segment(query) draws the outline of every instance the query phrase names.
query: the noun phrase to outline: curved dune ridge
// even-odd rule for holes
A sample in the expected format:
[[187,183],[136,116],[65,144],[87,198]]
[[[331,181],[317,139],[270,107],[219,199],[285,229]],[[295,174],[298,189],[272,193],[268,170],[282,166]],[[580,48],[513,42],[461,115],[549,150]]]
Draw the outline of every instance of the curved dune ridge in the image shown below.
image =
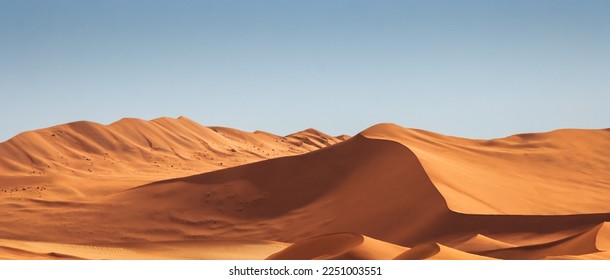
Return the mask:
[[[606,151],[610,150],[610,130],[559,130],[547,133],[516,135],[501,139],[487,140],[474,140],[445,136],[421,130],[406,129],[390,124],[379,124],[360,133],[367,138],[390,140],[402,144],[415,153],[436,187],[446,199],[449,207],[452,211],[468,214],[550,215],[586,214],[595,213],[610,213],[610,197],[608,193],[610,182],[610,159]],[[575,200],[575,196],[581,199]]]
[[177,119],[164,118],[148,121],[125,119],[107,126],[88,122],[78,122],[21,134],[0,145],[0,206],[4,214],[0,221],[0,258],[169,259],[538,259],[606,259],[610,257],[610,160],[603,151],[610,150],[610,130],[560,130],[547,133],[518,135],[492,140],[469,140],[386,124],[376,125],[353,137],[343,135],[335,137],[310,129],[283,137],[260,131],[250,133],[224,127],[205,127],[182,117]]

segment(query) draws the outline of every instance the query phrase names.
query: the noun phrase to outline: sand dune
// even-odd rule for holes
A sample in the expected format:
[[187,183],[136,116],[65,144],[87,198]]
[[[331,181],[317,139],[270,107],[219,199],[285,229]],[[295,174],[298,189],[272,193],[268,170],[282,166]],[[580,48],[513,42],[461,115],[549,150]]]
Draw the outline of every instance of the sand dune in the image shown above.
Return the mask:
[[[610,213],[610,197],[608,193],[610,182],[610,159],[605,151],[610,150],[610,130],[560,130],[542,134],[524,134],[486,141],[465,139],[440,135],[425,131],[401,128],[390,124],[381,124],[363,131],[362,135],[368,138],[391,140],[402,144],[415,153],[436,187],[446,200],[449,208],[457,213],[474,214],[543,215],[556,215],[606,213]],[[575,200],[575,195],[581,199]]]
[[604,252],[610,250],[610,223],[604,222],[582,233],[552,242],[542,244],[494,250],[484,252],[480,252],[480,254],[506,259],[536,259],[548,257],[570,255],[586,255]]
[[288,247],[268,257],[267,259],[274,260],[323,259],[348,260],[389,260],[399,255],[409,248],[385,242],[361,235],[350,233],[335,233],[326,235],[318,236],[295,243]]
[[[43,197],[51,199],[55,195],[65,199],[68,194],[77,200],[85,197],[105,195],[130,187],[163,179],[195,174],[277,157],[301,154],[343,141],[337,138],[307,130],[283,137],[267,133],[250,133],[228,128],[202,126],[184,117],[174,118],[163,118],[147,121],[131,118],[125,118],[109,125],[105,125],[84,121],[75,122],[20,134],[9,140],[0,144],[0,178],[0,191],[15,197]],[[37,190],[27,189],[28,186],[37,186]]]
[[401,254],[393,259],[400,260],[455,260],[459,259],[464,260],[489,260],[493,258],[491,258],[464,252],[436,243],[425,243],[417,246]]
[[[224,259],[531,259],[605,259],[610,246],[610,159],[604,152],[610,148],[610,130],[560,130],[547,133],[518,135],[492,140],[473,140],[446,136],[389,124],[376,125],[353,137],[343,136],[335,137],[310,129],[283,137],[260,131],[250,133],[224,127],[205,127],[182,117],[177,119],[164,118],[148,121],[125,119],[107,126],[86,122],[78,122],[21,134],[0,145],[0,208],[5,214],[0,220],[0,257],[13,258]],[[92,250],[88,246],[99,248],[121,248],[130,251]]]
[[512,244],[497,240],[491,238],[481,234],[477,234],[462,240],[454,240],[451,244],[447,244],[447,246],[466,252],[473,253],[487,251],[518,247]]
[[[172,224],[179,228],[208,222],[200,217],[210,217],[222,224],[230,224],[239,231],[200,226],[195,228],[205,235],[217,235],[221,232],[224,237],[235,238],[242,236],[249,238],[294,242],[316,235],[346,231],[357,232],[376,238],[393,242],[431,235],[428,228],[436,225],[424,226],[438,217],[445,208],[442,198],[430,183],[414,155],[397,143],[387,141],[371,140],[358,136],[330,148],[296,157],[286,157],[193,176],[157,182],[122,192],[107,198],[113,209],[126,213],[138,213],[138,221],[160,208],[165,209],[163,215],[170,215],[157,227],[166,228]],[[412,212],[420,202],[429,205],[425,211]],[[413,223],[421,226],[412,228],[401,225]],[[262,226],[252,226],[258,222]],[[125,206],[122,210],[117,204]]]

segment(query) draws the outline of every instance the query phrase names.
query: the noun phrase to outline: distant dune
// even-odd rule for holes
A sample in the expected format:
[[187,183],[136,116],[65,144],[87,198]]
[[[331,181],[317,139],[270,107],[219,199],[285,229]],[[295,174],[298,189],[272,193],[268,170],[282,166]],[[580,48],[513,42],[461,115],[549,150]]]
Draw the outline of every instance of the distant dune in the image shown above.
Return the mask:
[[69,195],[79,198],[113,193],[122,189],[158,180],[201,173],[277,157],[302,154],[343,141],[312,129],[299,132],[283,137],[263,132],[250,133],[228,128],[202,126],[184,117],[174,118],[160,118],[150,121],[131,118],[125,118],[109,125],[105,125],[84,121],[70,123],[33,131],[24,132],[7,141],[0,144],[0,175],[4,183],[0,183],[0,187],[14,186],[19,187],[34,185],[41,187],[44,191],[25,189],[31,194],[26,194],[19,188],[13,192],[13,196],[22,196],[31,197],[32,193],[38,193],[43,199],[56,194],[63,198]]
[[344,135],[333,137],[312,128],[283,137],[260,131],[252,133],[221,127],[205,127],[185,118],[152,120],[124,119],[109,125],[78,122],[22,133],[0,145],[0,258],[17,259],[410,259],[610,259],[610,156],[610,130],[590,130],[568,129],[536,134],[525,134],[490,140],[470,140],[387,124],[374,125],[353,137]]

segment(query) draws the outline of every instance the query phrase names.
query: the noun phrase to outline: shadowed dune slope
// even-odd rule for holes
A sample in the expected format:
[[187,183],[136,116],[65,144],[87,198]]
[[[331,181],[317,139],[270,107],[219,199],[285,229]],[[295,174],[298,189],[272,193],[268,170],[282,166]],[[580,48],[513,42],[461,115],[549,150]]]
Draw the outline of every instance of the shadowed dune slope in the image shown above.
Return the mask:
[[[201,217],[211,217],[231,223],[242,230],[222,233],[225,238],[243,237],[293,242],[316,235],[338,232],[357,232],[376,238],[393,242],[413,239],[417,240],[430,236],[434,221],[447,212],[445,202],[431,183],[415,157],[408,149],[394,142],[382,140],[372,140],[358,136],[339,144],[303,155],[270,160],[188,177],[173,179],[149,184],[108,197],[105,202],[121,213],[138,213],[137,219],[143,219],[159,209],[164,209],[164,215],[172,216],[176,223],[202,223]],[[161,223],[158,227],[169,227],[168,223]],[[213,230],[205,234],[214,235]],[[425,205],[425,211],[418,210]]]

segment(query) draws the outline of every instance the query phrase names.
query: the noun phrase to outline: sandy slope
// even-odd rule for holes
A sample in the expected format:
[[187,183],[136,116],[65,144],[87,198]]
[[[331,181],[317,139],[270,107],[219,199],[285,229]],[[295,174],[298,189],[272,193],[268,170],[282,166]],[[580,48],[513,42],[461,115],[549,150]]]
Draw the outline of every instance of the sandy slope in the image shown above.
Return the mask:
[[[548,133],[520,135],[486,141],[457,138],[386,124],[376,125],[353,137],[332,137],[311,129],[284,137],[262,132],[249,133],[227,128],[201,126],[185,118],[147,121],[125,119],[109,126],[80,122],[22,134],[0,145],[0,192],[0,208],[5,214],[0,220],[0,255],[6,258],[240,258],[231,248],[243,247],[242,258],[299,259],[480,259],[607,258],[610,211],[610,159],[604,151],[610,150],[610,130],[561,130]],[[129,254],[115,252],[84,249],[89,247],[130,249]]]
[[279,242],[238,240],[226,241],[172,241],[139,243],[135,242],[113,243],[103,243],[92,245],[82,245],[28,241],[8,240],[0,239],[0,259],[205,259],[262,259],[269,255],[286,248],[288,244]]

